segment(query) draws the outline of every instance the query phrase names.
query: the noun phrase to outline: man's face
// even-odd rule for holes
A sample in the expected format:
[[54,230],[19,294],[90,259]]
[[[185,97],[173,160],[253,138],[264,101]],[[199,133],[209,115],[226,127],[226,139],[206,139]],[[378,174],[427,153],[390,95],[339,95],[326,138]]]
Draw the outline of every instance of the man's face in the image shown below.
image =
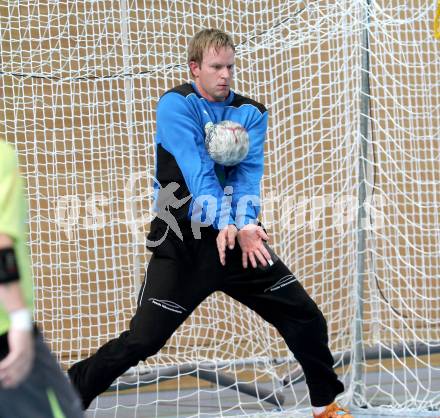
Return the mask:
[[190,68],[194,77],[196,86],[203,97],[210,101],[222,101],[226,99],[229,93],[233,77],[235,54],[232,48],[221,48],[217,51],[211,46],[204,54],[201,65],[193,61],[190,62]]

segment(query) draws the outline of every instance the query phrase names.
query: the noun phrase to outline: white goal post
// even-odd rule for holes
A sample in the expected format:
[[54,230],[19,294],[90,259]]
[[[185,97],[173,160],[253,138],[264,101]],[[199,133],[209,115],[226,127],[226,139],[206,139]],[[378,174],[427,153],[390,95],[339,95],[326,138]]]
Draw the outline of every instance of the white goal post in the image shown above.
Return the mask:
[[[31,251],[35,284],[36,320],[64,368],[85,357],[126,328],[136,305],[136,295],[150,256],[143,245],[152,215],[151,205],[154,164],[155,105],[163,92],[189,79],[185,46],[194,33],[207,26],[229,31],[237,45],[236,90],[265,104],[270,112],[262,197],[262,218],[274,248],[320,306],[328,321],[331,348],[335,355],[337,370],[347,387],[345,402],[373,409],[432,411],[440,410],[440,80],[440,41],[433,30],[438,1],[416,0],[267,1],[145,0],[42,0],[26,2],[16,0],[0,3],[0,134],[16,147],[27,183]],[[308,405],[307,393],[297,389],[303,382],[302,372],[277,332],[253,312],[218,292],[203,303],[159,352],[115,383],[111,403],[100,398],[93,406],[97,417],[103,409],[143,411],[154,417],[164,405],[186,416],[218,416],[269,411],[284,399],[284,409],[295,412]],[[137,400],[129,407],[120,400],[127,387]],[[233,401],[223,402],[225,391],[239,388]],[[207,393],[214,401],[207,407],[201,400]]]

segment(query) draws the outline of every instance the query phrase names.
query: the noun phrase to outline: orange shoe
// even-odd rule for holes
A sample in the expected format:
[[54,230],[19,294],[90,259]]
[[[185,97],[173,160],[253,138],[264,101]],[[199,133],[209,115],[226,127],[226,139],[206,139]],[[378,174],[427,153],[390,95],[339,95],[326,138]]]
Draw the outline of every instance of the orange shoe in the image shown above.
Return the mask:
[[349,412],[348,410],[343,408],[339,406],[334,402],[326,407],[325,411],[320,414],[317,415],[313,414],[314,418],[354,418]]

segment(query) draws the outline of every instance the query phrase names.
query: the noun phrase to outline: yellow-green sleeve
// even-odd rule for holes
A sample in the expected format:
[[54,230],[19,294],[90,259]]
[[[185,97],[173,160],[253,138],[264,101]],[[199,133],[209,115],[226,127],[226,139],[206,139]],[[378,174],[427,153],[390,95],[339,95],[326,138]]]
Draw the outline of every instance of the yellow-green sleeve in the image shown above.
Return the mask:
[[22,237],[24,233],[23,217],[25,217],[23,210],[22,181],[18,173],[17,162],[14,150],[10,146],[5,143],[0,141],[0,233],[8,235],[13,239],[17,239]]

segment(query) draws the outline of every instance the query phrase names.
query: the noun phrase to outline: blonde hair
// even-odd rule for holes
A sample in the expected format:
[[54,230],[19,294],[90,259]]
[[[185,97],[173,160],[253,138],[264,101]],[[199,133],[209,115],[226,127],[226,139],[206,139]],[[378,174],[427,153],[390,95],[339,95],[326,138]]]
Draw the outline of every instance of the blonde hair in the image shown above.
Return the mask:
[[209,48],[214,47],[216,51],[222,48],[231,48],[235,53],[235,47],[233,43],[232,38],[226,33],[220,30],[216,29],[203,29],[194,35],[190,42],[188,46],[188,64],[193,61],[197,63],[199,66],[202,64],[204,52],[208,50]]

